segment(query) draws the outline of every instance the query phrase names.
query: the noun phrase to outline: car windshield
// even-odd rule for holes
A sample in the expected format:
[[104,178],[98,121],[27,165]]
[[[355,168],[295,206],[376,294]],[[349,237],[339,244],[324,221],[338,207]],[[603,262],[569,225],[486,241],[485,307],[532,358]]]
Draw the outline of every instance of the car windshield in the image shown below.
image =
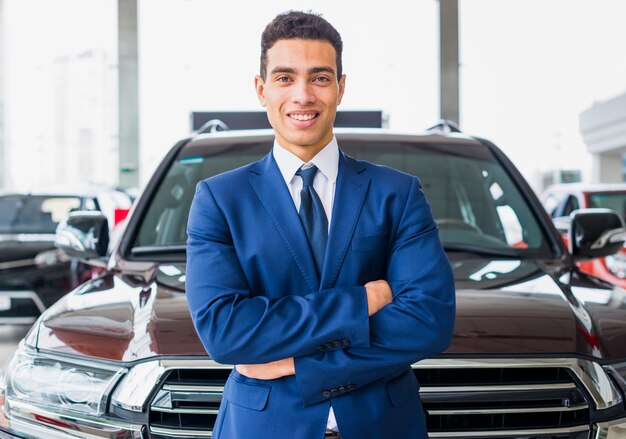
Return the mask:
[[35,233],[54,234],[57,226],[60,221],[67,216],[70,211],[74,209],[79,209],[81,205],[81,201],[79,197],[53,196],[13,195],[0,196],[0,233],[6,234],[23,233]]
[[[482,254],[516,257],[528,254],[550,254],[549,248],[535,214],[506,171],[487,147],[475,142],[459,143],[429,143],[410,141],[383,141],[379,140],[353,141],[340,139],[341,149],[348,155],[374,163],[386,165],[419,177],[437,223],[444,246],[448,251],[465,251]],[[199,146],[183,149],[167,173],[149,207],[131,251],[136,256],[173,252],[183,252],[187,237],[186,232],[187,215],[198,181],[259,159],[269,152],[268,142],[258,143],[243,143],[200,148]]]
[[615,211],[621,215],[626,219],[626,192],[618,193],[617,191],[612,193],[593,193],[589,194],[589,207],[596,208],[606,208],[611,209]]

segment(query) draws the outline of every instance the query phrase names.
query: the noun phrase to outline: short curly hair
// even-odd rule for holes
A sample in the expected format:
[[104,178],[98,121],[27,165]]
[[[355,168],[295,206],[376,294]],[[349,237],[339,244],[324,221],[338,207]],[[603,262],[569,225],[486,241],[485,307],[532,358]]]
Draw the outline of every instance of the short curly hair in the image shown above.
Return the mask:
[[342,53],[343,45],[340,34],[331,24],[319,15],[311,12],[293,11],[288,11],[277,16],[268,24],[262,34],[261,41],[260,74],[261,78],[265,81],[267,73],[267,51],[279,40],[288,39],[326,40],[334,47],[336,53],[337,75],[337,81],[342,77]]

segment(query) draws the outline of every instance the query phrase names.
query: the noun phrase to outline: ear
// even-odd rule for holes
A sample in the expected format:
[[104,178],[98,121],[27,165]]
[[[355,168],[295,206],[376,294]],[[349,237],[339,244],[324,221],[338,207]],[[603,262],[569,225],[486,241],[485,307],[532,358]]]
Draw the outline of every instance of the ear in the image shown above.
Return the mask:
[[265,97],[264,94],[264,80],[258,75],[256,75],[254,81],[255,89],[260,103],[264,108],[266,105]]
[[339,91],[338,96],[337,105],[340,105],[344,94],[345,89],[345,85],[346,75],[344,74],[343,73],[339,81]]

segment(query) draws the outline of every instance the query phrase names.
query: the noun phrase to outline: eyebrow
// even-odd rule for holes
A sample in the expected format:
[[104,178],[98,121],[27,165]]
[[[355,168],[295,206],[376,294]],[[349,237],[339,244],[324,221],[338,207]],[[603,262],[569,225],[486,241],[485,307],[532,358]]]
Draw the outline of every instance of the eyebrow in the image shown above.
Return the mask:
[[[319,66],[317,67],[313,67],[308,70],[308,74],[314,74],[324,72],[335,74],[335,70],[329,66]],[[270,72],[271,74],[284,73],[294,74],[297,73],[296,69],[288,67],[277,66]]]

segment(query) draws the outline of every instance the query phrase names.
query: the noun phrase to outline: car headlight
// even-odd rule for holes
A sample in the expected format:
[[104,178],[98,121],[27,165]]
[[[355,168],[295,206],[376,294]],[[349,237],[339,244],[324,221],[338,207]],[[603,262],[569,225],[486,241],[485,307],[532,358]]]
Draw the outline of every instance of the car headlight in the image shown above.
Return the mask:
[[626,278],[626,255],[621,253],[617,253],[617,254],[605,257],[605,264],[608,270],[616,276],[620,278]]
[[15,353],[6,370],[6,396],[9,401],[13,399],[49,408],[57,411],[66,410],[97,415],[104,414],[108,397],[113,387],[119,380],[126,370],[122,368],[103,368],[99,366],[85,363],[73,363],[28,351],[23,347]]

